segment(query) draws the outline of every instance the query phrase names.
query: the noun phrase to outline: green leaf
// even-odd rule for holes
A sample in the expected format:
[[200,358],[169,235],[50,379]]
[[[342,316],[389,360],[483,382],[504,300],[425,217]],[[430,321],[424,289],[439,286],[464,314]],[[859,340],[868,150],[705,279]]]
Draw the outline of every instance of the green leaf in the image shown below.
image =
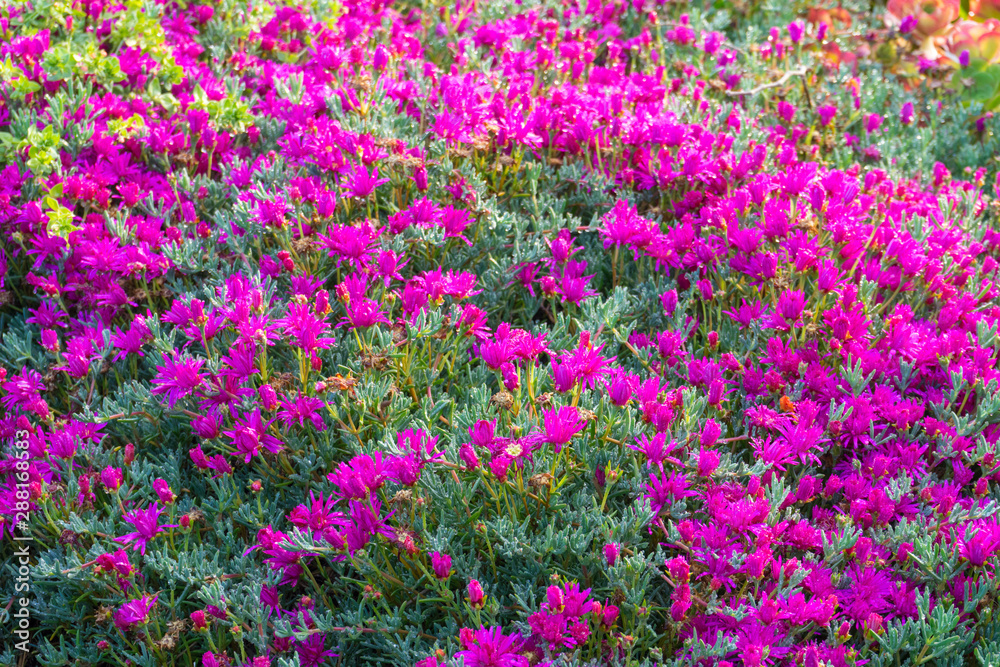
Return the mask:
[[1000,65],[988,65],[979,71],[971,73],[970,77],[973,81],[966,94],[967,98],[974,101],[985,102],[996,95],[1000,86]]

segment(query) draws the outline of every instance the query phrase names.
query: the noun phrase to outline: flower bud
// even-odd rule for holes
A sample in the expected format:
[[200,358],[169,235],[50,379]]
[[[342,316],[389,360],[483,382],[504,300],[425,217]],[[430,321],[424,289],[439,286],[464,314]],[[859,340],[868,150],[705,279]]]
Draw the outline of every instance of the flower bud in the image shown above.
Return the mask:
[[680,534],[682,540],[687,543],[693,542],[695,530],[693,522],[689,520],[684,520],[677,525],[677,529]]
[[130,466],[134,460],[135,456],[135,446],[131,443],[127,443],[124,450],[124,464]]
[[202,631],[208,628],[207,616],[203,610],[197,610],[191,613],[191,619],[193,626],[196,631]]
[[328,291],[324,289],[317,292],[314,305],[314,310],[315,314],[322,317],[330,313],[332,310],[329,303],[329,295]]
[[679,583],[687,583],[690,578],[690,566],[684,557],[680,556],[667,560],[665,564],[672,578]]
[[485,605],[485,596],[481,584],[476,580],[471,580],[467,588],[469,605],[475,609],[482,609]]
[[459,456],[465,465],[467,470],[473,470],[478,468],[480,464],[480,461],[472,445],[468,443],[464,443],[460,448],[459,452]]
[[51,352],[56,353],[59,351],[60,347],[59,339],[57,333],[51,329],[43,329],[41,333],[41,343],[43,348]]
[[661,303],[667,316],[669,317],[673,316],[675,310],[678,303],[678,296],[676,290],[670,290],[661,295]]
[[864,626],[866,636],[867,636],[874,640],[874,637],[883,633],[884,631],[883,623],[884,619],[881,615],[875,612],[870,612]]
[[606,561],[609,567],[614,567],[620,553],[620,548],[618,544],[614,543],[608,543],[604,545],[603,551]]
[[432,568],[436,577],[441,580],[447,579],[451,573],[452,560],[449,555],[438,552],[431,553]]
[[102,483],[108,491],[115,492],[122,486],[123,480],[123,475],[121,469],[108,466],[100,473]]
[[711,448],[716,444],[721,433],[721,427],[714,419],[708,419],[705,424],[701,433],[700,440],[702,447],[707,448]]
[[372,65],[374,70],[378,72],[384,71],[388,63],[389,57],[388,52],[383,44],[379,44],[376,48],[373,57]]
[[278,401],[276,393],[272,385],[265,383],[258,388],[258,394],[261,405],[266,411],[271,411],[275,410],[278,404]]
[[605,628],[609,628],[613,627],[617,620],[619,613],[619,609],[617,606],[608,604],[604,608],[602,623]]
[[551,586],[547,588],[547,599],[548,609],[553,613],[561,613],[565,605],[565,595],[562,587],[558,586]]
[[176,495],[171,490],[166,480],[159,478],[153,482],[153,487],[161,502],[166,505],[171,503],[176,499]]

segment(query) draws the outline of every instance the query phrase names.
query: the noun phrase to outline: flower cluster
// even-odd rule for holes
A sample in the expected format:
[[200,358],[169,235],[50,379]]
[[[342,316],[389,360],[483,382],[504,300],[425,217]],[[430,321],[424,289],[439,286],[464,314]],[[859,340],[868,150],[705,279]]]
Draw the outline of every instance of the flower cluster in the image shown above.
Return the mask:
[[[38,625],[31,647],[45,664],[198,664],[208,667],[357,664],[489,667],[588,665],[887,665],[1000,660],[993,616],[1000,559],[1000,244],[991,115],[1000,75],[1000,15],[984,0],[963,10],[949,0],[889,3],[890,21],[828,8],[717,11],[661,1],[466,3],[437,7],[363,0],[295,6],[270,0],[196,5],[169,0],[69,3],[40,0],[0,15],[0,463],[0,549],[8,559],[30,531]],[[888,47],[916,46],[916,65]],[[962,77],[943,74],[950,53]],[[8,577],[0,603],[17,594]]]

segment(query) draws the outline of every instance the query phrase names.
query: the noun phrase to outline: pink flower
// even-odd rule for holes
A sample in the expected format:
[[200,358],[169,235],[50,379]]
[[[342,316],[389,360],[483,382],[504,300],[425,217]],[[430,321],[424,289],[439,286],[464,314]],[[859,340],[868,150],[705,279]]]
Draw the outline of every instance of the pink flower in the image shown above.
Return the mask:
[[108,573],[115,572],[122,577],[128,577],[135,571],[129,560],[127,554],[124,550],[120,549],[113,553],[104,553],[95,560],[95,571]]
[[155,503],[144,510],[135,510],[124,514],[125,521],[133,525],[135,531],[114,539],[119,542],[131,543],[133,550],[138,550],[144,556],[148,542],[154,538],[166,528],[178,527],[174,525],[158,526],[158,517],[164,511]]
[[233,430],[223,432],[223,435],[230,437],[237,450],[231,455],[243,458],[247,464],[253,457],[259,455],[261,447],[275,455],[283,449],[282,441],[275,436],[270,434],[268,430],[274,419],[264,422],[258,408],[251,413],[245,414],[238,419]]
[[151,598],[147,595],[143,595],[141,598],[129,601],[122,605],[114,614],[114,622],[116,627],[123,631],[127,631],[135,626],[148,622],[150,613],[157,601],[158,595]]
[[620,551],[620,546],[615,543],[606,543],[603,548],[603,552],[607,563],[609,567],[614,566],[618,558]]
[[159,478],[153,481],[153,487],[161,502],[165,504],[169,504],[176,500],[176,496],[169,487],[168,483],[163,478]]
[[164,364],[157,367],[158,374],[152,381],[155,386],[151,391],[152,395],[166,393],[171,409],[182,398],[188,395],[205,383],[205,377],[198,372],[205,363],[206,359],[179,359],[169,360],[165,354],[163,356]]
[[520,635],[503,635],[502,628],[494,627],[489,629],[481,628],[475,631],[468,644],[466,650],[457,653],[455,657],[461,657],[467,667],[529,667],[529,659],[519,653],[521,642]]
[[555,451],[559,452],[562,446],[570,441],[576,433],[580,432],[586,426],[586,422],[581,421],[578,410],[570,405],[547,411],[544,415],[545,435],[545,441],[555,445]]
[[467,586],[468,599],[470,606],[475,609],[482,609],[485,604],[484,600],[485,596],[481,585],[478,580],[472,579]]
[[121,486],[123,482],[123,474],[121,469],[108,466],[101,473],[101,480],[106,489],[112,492],[117,491]]
[[443,580],[447,579],[451,573],[452,560],[449,555],[438,552],[431,553],[432,568],[437,578]]

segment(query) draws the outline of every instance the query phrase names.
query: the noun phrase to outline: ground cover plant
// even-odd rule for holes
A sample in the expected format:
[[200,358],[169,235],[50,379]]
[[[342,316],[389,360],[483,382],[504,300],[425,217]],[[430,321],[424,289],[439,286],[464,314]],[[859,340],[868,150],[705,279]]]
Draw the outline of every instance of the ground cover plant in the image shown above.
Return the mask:
[[[0,9],[0,554],[1,663],[54,665],[374,665],[498,667],[537,665],[994,665],[1000,658],[996,571],[1000,541],[1000,432],[996,100],[1000,30],[989,5],[947,2],[842,5],[522,0],[487,2],[275,1],[37,0]],[[15,633],[23,609],[30,639]]]

